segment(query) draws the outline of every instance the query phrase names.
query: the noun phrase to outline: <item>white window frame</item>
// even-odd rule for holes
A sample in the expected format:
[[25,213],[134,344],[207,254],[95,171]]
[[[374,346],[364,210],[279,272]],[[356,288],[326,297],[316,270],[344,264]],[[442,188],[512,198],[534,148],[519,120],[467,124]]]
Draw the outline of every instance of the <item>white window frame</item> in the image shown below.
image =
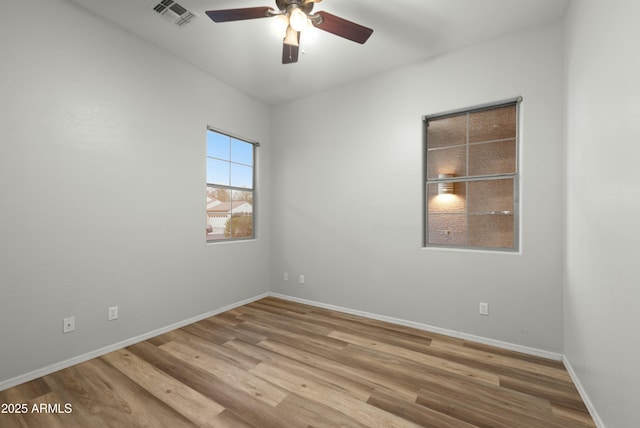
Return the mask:
[[[251,188],[238,187],[230,185],[225,185],[214,183],[210,183],[206,179],[206,189],[213,188],[227,191],[232,195],[234,191],[248,192],[252,193],[252,232],[251,236],[235,237],[232,236],[224,238],[209,239],[209,215],[207,212],[207,231],[205,238],[207,244],[212,244],[224,242],[235,242],[240,241],[255,240],[257,236],[256,224],[257,212],[257,191],[256,187],[257,181],[257,149],[260,145],[258,142],[250,140],[216,128],[211,126],[207,126],[207,132],[212,132],[252,145],[252,178]],[[245,164],[240,164],[231,160],[221,159],[210,156],[207,150],[206,159],[214,159],[232,164],[237,164],[239,165],[250,166]],[[229,218],[233,219],[233,212]]]

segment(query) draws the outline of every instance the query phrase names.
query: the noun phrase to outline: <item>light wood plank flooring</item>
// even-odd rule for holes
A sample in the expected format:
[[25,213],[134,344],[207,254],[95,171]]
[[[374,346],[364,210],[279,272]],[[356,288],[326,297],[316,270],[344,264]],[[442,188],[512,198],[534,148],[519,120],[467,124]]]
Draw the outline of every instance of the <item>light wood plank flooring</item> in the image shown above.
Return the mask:
[[[24,414],[0,414],[0,427],[172,427],[286,427],[427,427],[442,428],[595,427],[568,374],[560,363],[396,325],[272,298],[261,300],[10,389],[0,392],[0,403],[27,404],[29,411]],[[32,411],[33,405],[48,404],[48,411],[40,413]],[[71,405],[71,413],[56,413],[65,411],[65,404]]]

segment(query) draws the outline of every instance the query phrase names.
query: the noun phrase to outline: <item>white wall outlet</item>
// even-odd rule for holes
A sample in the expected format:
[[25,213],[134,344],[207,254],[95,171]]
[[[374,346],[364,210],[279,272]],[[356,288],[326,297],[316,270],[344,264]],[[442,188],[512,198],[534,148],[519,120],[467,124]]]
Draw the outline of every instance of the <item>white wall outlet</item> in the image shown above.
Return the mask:
[[109,321],[118,319],[118,307],[116,306],[112,307],[109,307],[108,312],[108,319]]
[[64,318],[63,321],[63,333],[67,333],[71,332],[75,330],[75,317],[71,316],[73,317]]
[[485,302],[480,302],[479,305],[479,311],[480,315],[488,316],[489,314],[489,304]]
[[289,277],[288,279],[288,272],[284,272],[284,273],[283,277],[284,281],[288,281]]
[[300,284],[304,284],[305,283],[305,279],[304,275],[300,275],[299,278],[299,282]]

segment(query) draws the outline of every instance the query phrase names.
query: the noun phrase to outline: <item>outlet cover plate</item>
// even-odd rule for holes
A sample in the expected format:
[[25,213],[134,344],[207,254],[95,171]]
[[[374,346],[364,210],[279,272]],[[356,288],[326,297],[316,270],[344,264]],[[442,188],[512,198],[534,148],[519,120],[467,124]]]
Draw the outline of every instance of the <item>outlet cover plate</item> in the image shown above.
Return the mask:
[[63,333],[67,333],[71,332],[75,330],[75,317],[69,317],[63,319]]
[[116,306],[112,307],[111,306],[108,310],[108,320],[110,321],[118,319],[118,307]]
[[484,302],[480,302],[479,305],[479,311],[480,315],[488,316],[489,314],[489,308],[488,303]]

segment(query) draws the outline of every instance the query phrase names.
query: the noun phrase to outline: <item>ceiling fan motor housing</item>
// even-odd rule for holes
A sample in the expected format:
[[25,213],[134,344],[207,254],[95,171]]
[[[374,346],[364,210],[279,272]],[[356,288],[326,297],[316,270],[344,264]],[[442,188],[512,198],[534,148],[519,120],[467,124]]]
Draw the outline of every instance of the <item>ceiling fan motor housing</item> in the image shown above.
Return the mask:
[[276,0],[276,4],[279,10],[285,12],[292,6],[296,6],[302,10],[306,14],[310,14],[314,6],[314,2],[306,2],[306,4],[304,0]]

